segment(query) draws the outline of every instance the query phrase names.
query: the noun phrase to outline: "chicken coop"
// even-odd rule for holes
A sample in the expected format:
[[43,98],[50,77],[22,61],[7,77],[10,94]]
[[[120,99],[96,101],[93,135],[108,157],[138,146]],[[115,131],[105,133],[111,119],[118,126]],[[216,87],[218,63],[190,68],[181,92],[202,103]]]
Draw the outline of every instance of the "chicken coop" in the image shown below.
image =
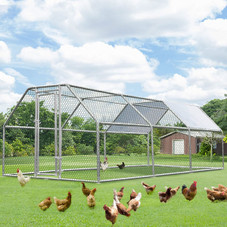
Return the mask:
[[[12,108],[3,127],[2,176],[17,176],[16,171],[18,167],[26,175],[36,178],[66,180],[90,182],[101,182],[151,177],[157,176],[224,169],[223,134],[220,128],[197,106],[187,105],[176,103],[167,103],[163,101],[85,88],[67,84],[32,87],[27,89],[15,107]],[[185,136],[174,139],[167,145],[172,147],[172,152],[165,152],[161,141],[163,136],[176,132],[180,133]],[[222,143],[222,155],[217,155],[213,147],[216,142]],[[200,133],[204,135],[198,143],[191,137],[196,133]],[[104,169],[102,163],[107,160]],[[125,166],[118,167],[124,162]]]

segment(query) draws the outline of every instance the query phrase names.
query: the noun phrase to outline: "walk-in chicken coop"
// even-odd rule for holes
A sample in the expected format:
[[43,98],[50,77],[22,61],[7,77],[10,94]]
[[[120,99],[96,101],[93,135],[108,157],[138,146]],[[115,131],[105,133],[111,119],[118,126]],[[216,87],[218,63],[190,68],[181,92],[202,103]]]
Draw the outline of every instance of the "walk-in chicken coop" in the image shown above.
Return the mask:
[[[90,89],[67,84],[33,87],[29,88],[9,114],[3,128],[3,161],[2,172],[3,176],[17,176],[16,171],[18,167],[24,174],[36,178],[82,181],[89,182],[100,182],[139,178],[222,169],[224,169],[223,136],[221,129],[197,106],[168,103],[162,101]],[[217,149],[221,150],[218,155]]]

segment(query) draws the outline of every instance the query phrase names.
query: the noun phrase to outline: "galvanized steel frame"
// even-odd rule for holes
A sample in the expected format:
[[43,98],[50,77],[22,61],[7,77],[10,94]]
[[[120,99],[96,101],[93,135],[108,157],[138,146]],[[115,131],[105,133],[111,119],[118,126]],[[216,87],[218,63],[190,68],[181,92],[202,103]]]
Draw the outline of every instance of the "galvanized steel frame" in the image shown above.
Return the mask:
[[[15,174],[5,174],[5,132],[6,128],[18,128],[31,129],[35,130],[35,148],[34,163],[35,167],[34,174],[34,178],[54,179],[56,178],[45,177],[45,178],[38,175],[41,174],[52,175],[51,172],[61,180],[66,180],[81,181],[81,179],[63,179],[60,174],[64,171],[71,171],[72,169],[62,169],[62,131],[68,131],[83,132],[96,133],[97,165],[97,180],[82,180],[86,182],[103,182],[120,180],[144,178],[156,176],[170,175],[184,173],[190,173],[194,172],[215,170],[224,168],[224,145],[222,140],[222,155],[223,159],[222,164],[222,168],[209,167],[198,170],[192,170],[191,143],[191,131],[210,131],[210,130],[199,128],[180,127],[170,126],[152,125],[147,118],[132,105],[126,98],[141,98],[139,97],[119,94],[75,86],[67,84],[60,84],[58,85],[51,85],[28,88],[15,107],[7,119],[3,126],[3,153],[2,176],[15,176]],[[104,180],[100,179],[100,133],[104,135],[104,157],[106,157],[106,138],[107,134],[117,133],[126,134],[140,134],[147,135],[147,166],[150,166],[150,153],[152,160],[152,175],[114,179]],[[153,136],[153,128],[165,128],[183,130],[188,131],[189,145],[189,167],[190,171],[177,172],[173,173],[155,174],[155,170]],[[119,96],[124,100],[126,104],[132,107],[134,111],[138,113],[147,124],[126,123],[112,122],[99,122],[84,102],[84,100],[89,99],[106,97],[110,97],[112,96]],[[40,130],[55,130],[55,170],[51,171],[39,171],[39,134]],[[35,91],[35,127],[27,126],[12,126],[7,124],[29,90]],[[55,123],[54,128],[40,127],[39,112],[39,97],[44,95],[45,92],[54,95],[54,115]],[[64,127],[79,107],[81,104],[96,123],[96,130],[88,130],[66,129]],[[78,102],[71,114],[64,123],[61,120],[61,102],[62,96],[68,96],[61,93],[62,87],[67,87],[73,96]],[[100,125],[103,125],[112,126],[110,125],[123,126],[148,127],[150,131],[146,134],[139,132],[107,131],[100,131]],[[102,96],[81,98],[74,92],[72,88],[78,88],[91,91],[102,92],[109,95]],[[57,87],[58,89],[47,91],[42,91],[40,95],[38,89],[43,88],[48,88],[51,87]],[[142,98],[143,100],[161,102],[161,100]],[[87,170],[90,168],[84,168],[82,169],[73,169],[75,171]],[[57,115],[59,115],[59,120],[57,124]],[[94,100],[104,102],[103,100]],[[152,109],[157,107],[148,107]],[[145,165],[136,165],[140,167]],[[113,169],[117,167],[109,167]],[[120,103],[115,103],[119,105]],[[175,113],[173,114],[177,117]],[[164,114],[160,117],[162,118]],[[149,145],[151,141],[151,146]]]

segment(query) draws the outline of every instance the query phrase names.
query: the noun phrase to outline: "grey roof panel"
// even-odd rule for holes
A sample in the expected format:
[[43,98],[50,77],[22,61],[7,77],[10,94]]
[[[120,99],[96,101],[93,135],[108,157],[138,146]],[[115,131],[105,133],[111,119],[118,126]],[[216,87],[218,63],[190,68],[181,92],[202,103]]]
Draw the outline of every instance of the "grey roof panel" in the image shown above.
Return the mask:
[[190,105],[179,103],[167,102],[168,107],[179,117],[186,126],[193,129],[193,128],[198,129],[202,129],[214,131],[221,131],[221,130],[212,119],[203,112],[198,106]]

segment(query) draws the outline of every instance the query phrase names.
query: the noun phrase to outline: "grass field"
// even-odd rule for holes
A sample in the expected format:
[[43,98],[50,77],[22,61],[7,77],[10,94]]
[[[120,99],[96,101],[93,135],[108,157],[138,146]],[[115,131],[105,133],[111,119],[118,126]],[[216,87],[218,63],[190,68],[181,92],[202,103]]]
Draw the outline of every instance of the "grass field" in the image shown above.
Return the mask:
[[[141,184],[141,179],[104,183],[100,184],[92,183],[86,183],[87,187],[92,188],[96,187],[96,206],[93,210],[87,206],[85,197],[81,191],[81,183],[79,182],[32,179],[26,186],[22,188],[15,177],[4,177],[0,176],[0,226],[111,226],[110,222],[106,220],[103,208],[103,204],[111,205],[113,200],[113,188],[120,189],[123,185],[125,188],[122,203],[126,205],[133,187],[138,192],[142,192],[141,207],[135,212],[132,211],[130,217],[119,215],[115,226],[159,226],[226,226],[227,220],[227,202],[217,202],[213,203],[207,199],[204,187],[217,186],[219,183],[227,185],[227,169],[223,170],[177,175],[149,178],[143,180],[150,185],[157,184],[155,192],[151,195],[146,195],[144,189]],[[189,186],[196,179],[197,183],[198,192],[194,200],[190,201],[185,200],[180,190],[177,195],[165,204],[159,202],[158,191],[164,191],[164,186],[176,187],[185,184]],[[70,208],[63,213],[58,212],[54,203],[45,213],[38,208],[38,203],[48,196],[53,197],[65,198],[69,190],[72,194],[72,203]]]
[[[145,166],[131,167],[129,166],[142,165],[147,165],[147,155],[134,155],[136,154],[130,156],[126,155],[116,155],[108,156],[109,167],[116,167],[114,168],[110,168],[104,172],[101,169],[100,176],[100,180],[105,180],[123,178],[143,176],[151,175],[153,174],[151,166]],[[96,169],[97,163],[97,159],[95,155],[78,155],[74,156],[62,156],[62,169],[65,170],[87,168],[93,168],[93,170],[73,171],[63,171],[61,177],[65,179],[73,179],[86,180],[97,181],[97,173]],[[155,167],[154,169],[156,174],[172,173],[177,172],[189,171],[189,155],[155,155]],[[24,172],[34,172],[34,157],[10,157],[6,158],[5,163],[5,173],[8,174],[16,173],[16,169],[19,168]],[[208,157],[192,156],[192,170],[197,170],[197,167],[222,167],[222,157],[214,157],[211,163]],[[55,158],[52,156],[41,156],[39,159],[39,171],[51,171],[55,170]],[[121,164],[122,161],[124,161],[127,167],[123,170],[119,170],[115,164]],[[43,175],[38,175],[41,177],[48,177]],[[150,164],[153,162],[150,158]],[[104,157],[101,157],[102,162]],[[55,176],[47,176],[50,177],[57,177]]]

